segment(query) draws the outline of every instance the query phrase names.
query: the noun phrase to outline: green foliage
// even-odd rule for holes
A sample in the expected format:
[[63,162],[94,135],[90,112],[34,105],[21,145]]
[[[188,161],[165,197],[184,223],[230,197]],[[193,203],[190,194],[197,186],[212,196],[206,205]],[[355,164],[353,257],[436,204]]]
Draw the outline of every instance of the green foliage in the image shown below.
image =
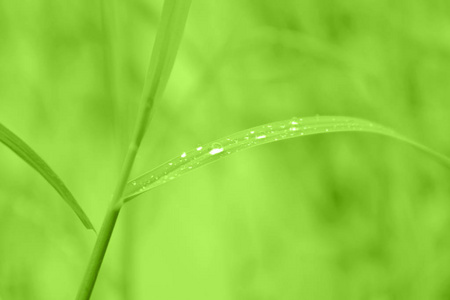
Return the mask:
[[164,6],[162,14],[161,23],[157,34],[147,77],[142,98],[142,105],[139,117],[136,123],[136,128],[127,152],[122,170],[120,174],[116,189],[105,217],[95,245],[93,251],[77,296],[78,300],[89,300],[95,284],[118,217],[123,204],[123,193],[137,154],[146,131],[148,123],[151,119],[154,102],[160,98],[168,81],[181,40],[190,6],[190,0],[166,0]]
[[87,229],[94,229],[93,225],[72,194],[63,182],[58,176],[38,154],[16,135],[3,125],[0,122],[0,141],[13,151],[31,167],[34,169],[51,185],[73,210]]
[[[0,2],[0,120],[27,134],[27,143],[37,150],[67,183],[95,224],[104,222],[96,243],[53,198],[57,196],[47,188],[18,159],[8,159],[9,150],[0,146],[0,197],[9,201],[0,201],[0,299],[72,299],[79,288],[79,299],[88,299],[98,275],[92,299],[178,299],[195,300],[276,299],[285,300],[308,299],[328,300],[391,299],[425,300],[449,298],[450,242],[448,235],[450,204],[448,161],[446,154],[450,153],[448,115],[450,108],[449,55],[450,9],[444,0],[357,1],[269,0],[194,1],[179,54],[178,49],[190,1],[50,1]],[[406,142],[436,159],[437,163],[382,134]],[[303,130],[294,115],[312,116],[319,115],[347,115],[352,117],[302,117]],[[130,201],[122,208],[123,201],[139,196],[150,201]],[[201,172],[193,172],[177,181],[172,180],[202,166]],[[334,134],[334,128],[352,132]],[[78,289],[84,272],[87,278]],[[303,134],[309,138],[289,139]],[[87,273],[84,268],[92,255]],[[182,153],[178,149],[193,149]]]
[[264,144],[307,135],[342,132],[357,132],[376,133],[403,141],[429,154],[440,162],[446,167],[450,168],[450,159],[446,156],[432,150],[425,146],[410,140],[392,130],[380,125],[361,119],[338,116],[316,117],[295,118],[283,121],[270,123],[242,131],[214,141],[191,150],[187,151],[150,171],[129,182],[125,191],[124,199],[128,201],[145,192],[179,177],[191,171],[231,154],[256,146]]
[[153,107],[154,100],[160,98],[167,84],[177,54],[184,30],[190,6],[192,1],[190,0],[170,0],[164,2],[163,12],[157,33],[148,70],[147,77],[144,85],[143,100],[149,107]]

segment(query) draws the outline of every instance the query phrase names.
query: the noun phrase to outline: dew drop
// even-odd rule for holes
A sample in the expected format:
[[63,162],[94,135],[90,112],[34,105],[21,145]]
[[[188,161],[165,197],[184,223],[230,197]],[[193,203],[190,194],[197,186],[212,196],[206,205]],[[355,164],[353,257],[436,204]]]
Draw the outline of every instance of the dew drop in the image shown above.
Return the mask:
[[262,136],[257,136],[256,139],[262,139],[266,138],[266,135],[260,135]]
[[218,143],[214,143],[213,145],[212,143],[212,149],[209,153],[212,155],[213,155],[223,152],[224,150],[222,145]]
[[199,151],[203,149],[204,148],[200,146],[201,147],[199,147],[195,150]]
[[184,158],[188,155],[186,153],[185,151],[182,155],[181,153],[181,157]]
[[212,149],[209,153],[212,155],[214,155],[222,152],[225,150],[222,148],[216,148]]

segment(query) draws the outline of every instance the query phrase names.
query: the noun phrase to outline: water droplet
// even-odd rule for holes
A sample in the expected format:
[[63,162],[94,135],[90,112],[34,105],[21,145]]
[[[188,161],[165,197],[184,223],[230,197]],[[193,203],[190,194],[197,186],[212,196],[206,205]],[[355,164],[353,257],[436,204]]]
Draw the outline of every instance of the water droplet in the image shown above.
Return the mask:
[[222,152],[225,150],[222,148],[216,148],[212,149],[209,153],[212,155],[214,155]]
[[296,131],[299,129],[296,127],[292,127],[288,130],[292,131]]
[[266,135],[260,135],[262,136],[257,136],[256,139],[262,139],[266,138]]
[[134,186],[138,185],[137,184],[136,181],[133,181],[132,184]]
[[204,148],[200,146],[201,147],[199,147],[195,150],[199,151],[203,149]]
[[172,164],[174,163],[169,163],[170,166],[174,165]]
[[294,121],[292,121],[291,124],[294,125],[298,125],[298,122]]
[[252,134],[253,134],[256,132],[254,131],[249,132]]
[[213,155],[223,152],[224,150],[221,144],[219,143],[213,143],[212,145],[212,149],[209,153],[212,155]]
[[186,153],[185,151],[182,155],[181,153],[181,157],[184,158],[188,155]]

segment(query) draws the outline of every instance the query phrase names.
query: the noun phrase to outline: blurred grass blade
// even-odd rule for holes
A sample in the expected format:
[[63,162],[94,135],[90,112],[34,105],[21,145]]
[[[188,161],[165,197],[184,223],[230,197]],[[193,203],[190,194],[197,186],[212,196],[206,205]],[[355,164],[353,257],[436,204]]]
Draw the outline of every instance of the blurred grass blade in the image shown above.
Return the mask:
[[62,181],[41,157],[37,154],[22,140],[3,125],[0,122],[0,141],[14,152],[41,175],[60,195],[69,205],[77,215],[87,229],[94,229],[92,224],[87,216],[77,202],[71,193]]
[[184,153],[177,157],[141,176],[128,183],[124,194],[126,202],[137,196],[156,187],[181,176],[188,172],[231,154],[256,146],[281,140],[309,135],[326,133],[341,132],[364,132],[380,134],[403,141],[413,146],[430,155],[446,166],[450,168],[450,159],[447,157],[427,147],[406,138],[392,130],[380,125],[365,120],[354,118],[335,116],[323,116],[317,117],[296,118],[278,122],[271,123],[239,132]]
[[191,4],[191,0],[166,0],[164,4],[162,17],[158,29],[144,86],[143,93],[143,99],[147,106],[151,108],[156,100],[162,95],[166,86],[171,73],[184,31],[189,10]]

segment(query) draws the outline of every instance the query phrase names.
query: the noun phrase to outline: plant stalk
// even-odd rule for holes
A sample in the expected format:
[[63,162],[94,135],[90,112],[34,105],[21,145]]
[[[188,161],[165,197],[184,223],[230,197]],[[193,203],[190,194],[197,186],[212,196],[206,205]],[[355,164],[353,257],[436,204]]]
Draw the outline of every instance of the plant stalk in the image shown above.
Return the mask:
[[[138,151],[147,127],[153,105],[149,105],[146,103],[141,111],[139,119],[137,123],[138,125],[135,132],[132,143],[129,147],[119,180],[109,208],[106,214],[95,245],[83,280],[76,299],[79,300],[89,300],[91,295],[109,243],[112,234],[118,217],[123,204],[122,196]],[[151,104],[155,103],[151,100]]]
[[144,86],[142,97],[142,104],[131,143],[128,149],[127,153],[110,206],[106,214],[89,262],[84,278],[82,282],[76,300],[89,300],[91,295],[119,214],[124,203],[123,194],[143,138],[149,123],[153,115],[153,108],[155,103],[162,95],[170,75],[184,30],[185,25],[190,6],[191,0],[165,0],[160,23],[156,36],[146,80]]
[[120,206],[115,208],[110,208],[107,213],[105,217],[94,247],[94,249],[91,255],[90,261],[76,299],[90,299],[98,274],[110,240],[113,231],[118,217],[120,212]]

